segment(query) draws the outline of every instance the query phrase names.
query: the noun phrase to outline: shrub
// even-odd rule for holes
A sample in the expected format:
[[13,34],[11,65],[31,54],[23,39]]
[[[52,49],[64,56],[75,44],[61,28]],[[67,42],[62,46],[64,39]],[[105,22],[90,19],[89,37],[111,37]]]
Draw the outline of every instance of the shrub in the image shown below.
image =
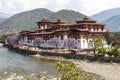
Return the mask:
[[56,66],[56,68],[60,73],[62,77],[61,76],[61,80],[79,80],[79,76],[81,71],[78,69],[74,63],[66,63],[66,64],[63,62],[58,62]]
[[105,56],[106,52],[106,49],[102,47],[98,49],[98,54],[104,56]]
[[120,54],[120,53],[118,49],[120,48],[116,47],[118,46],[114,47],[113,51],[113,55],[116,59]]

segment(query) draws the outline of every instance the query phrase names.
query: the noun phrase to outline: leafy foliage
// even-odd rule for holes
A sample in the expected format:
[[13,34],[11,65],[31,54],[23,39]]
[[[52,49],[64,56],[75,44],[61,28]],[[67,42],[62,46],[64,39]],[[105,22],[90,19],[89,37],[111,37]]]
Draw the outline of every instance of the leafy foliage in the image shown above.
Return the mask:
[[105,37],[106,40],[109,45],[114,46],[120,46],[120,32],[114,32],[112,33],[113,32],[106,34]]
[[48,41],[49,46],[50,45],[54,45],[57,49],[60,44],[61,44],[62,40],[58,37],[54,37],[52,38]]
[[5,41],[7,37],[12,35],[14,34],[0,34],[0,41]]
[[94,55],[96,54],[96,50],[102,46],[103,46],[102,39],[103,41],[103,37],[99,35],[95,35],[94,37],[93,35],[89,41],[89,47],[92,48]]
[[69,38],[65,40],[64,43],[64,47],[68,47],[69,49],[73,48],[71,49],[76,48],[77,48],[78,42],[75,38]]
[[74,63],[70,62],[58,62],[55,66],[55,67],[61,75],[61,76],[60,80],[105,80],[99,76],[96,75],[88,72],[83,71],[77,67],[76,66]]
[[43,39],[41,37],[37,37],[36,39],[35,37],[34,44],[35,45],[37,45],[38,46],[43,43]]
[[106,52],[106,49],[103,47],[102,47],[98,49],[98,54],[101,55],[105,56]]
[[12,36],[8,36],[7,39],[8,44],[12,45],[18,43],[18,36],[16,35],[10,35]]
[[107,49],[103,47],[102,47],[98,49],[98,53],[99,55],[103,55],[105,58],[105,55],[108,55],[110,58],[110,60],[113,56],[115,58],[120,57],[120,54],[119,47],[117,46],[113,47],[111,47]]
[[107,52],[107,55],[111,58],[114,52],[113,53],[113,49],[109,49]]
[[61,74],[62,75],[61,80],[79,80],[80,71],[76,66],[75,64],[71,63],[66,63],[66,64],[63,62],[58,62],[56,66],[56,68]]
[[119,58],[120,54],[119,47],[115,47],[113,50],[113,56],[117,58],[118,56]]
[[5,40],[7,37],[7,35],[0,35],[0,41],[5,41]]

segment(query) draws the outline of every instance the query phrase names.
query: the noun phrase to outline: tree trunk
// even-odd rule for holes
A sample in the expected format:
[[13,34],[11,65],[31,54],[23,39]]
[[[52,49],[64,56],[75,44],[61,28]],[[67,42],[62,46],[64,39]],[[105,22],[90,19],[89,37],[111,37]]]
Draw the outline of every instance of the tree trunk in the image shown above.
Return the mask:
[[110,63],[114,62],[112,60],[112,56],[110,56]]
[[97,50],[93,49],[94,57],[96,55],[96,51]]

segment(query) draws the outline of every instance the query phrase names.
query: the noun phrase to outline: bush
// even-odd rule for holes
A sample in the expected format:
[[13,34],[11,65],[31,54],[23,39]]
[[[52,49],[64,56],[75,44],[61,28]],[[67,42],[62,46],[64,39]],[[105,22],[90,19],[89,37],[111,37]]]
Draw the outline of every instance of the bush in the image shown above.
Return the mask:
[[60,80],[103,80],[105,79],[95,74],[83,71],[84,70],[81,70],[77,67],[76,66],[74,63],[70,62],[69,63],[67,62],[58,62],[55,67],[59,72],[60,72],[61,76]]
[[113,49],[111,49],[106,52],[107,54],[110,58],[110,60],[113,55]]
[[113,51],[113,55],[115,58],[119,57],[120,53],[118,49],[120,48],[116,47],[118,46],[114,47]]
[[61,76],[61,80],[79,80],[79,76],[81,71],[78,69],[74,63],[66,63],[66,64],[63,62],[58,62],[56,66],[56,69],[60,72]]
[[106,52],[106,49],[102,47],[98,49],[98,54],[104,56],[105,56]]

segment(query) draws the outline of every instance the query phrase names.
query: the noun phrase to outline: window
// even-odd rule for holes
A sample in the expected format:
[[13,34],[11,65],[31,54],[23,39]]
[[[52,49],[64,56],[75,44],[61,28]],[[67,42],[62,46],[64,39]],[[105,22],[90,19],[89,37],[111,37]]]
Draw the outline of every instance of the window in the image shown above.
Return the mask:
[[80,40],[77,41],[80,42]]
[[47,25],[45,23],[45,29],[47,29]]

